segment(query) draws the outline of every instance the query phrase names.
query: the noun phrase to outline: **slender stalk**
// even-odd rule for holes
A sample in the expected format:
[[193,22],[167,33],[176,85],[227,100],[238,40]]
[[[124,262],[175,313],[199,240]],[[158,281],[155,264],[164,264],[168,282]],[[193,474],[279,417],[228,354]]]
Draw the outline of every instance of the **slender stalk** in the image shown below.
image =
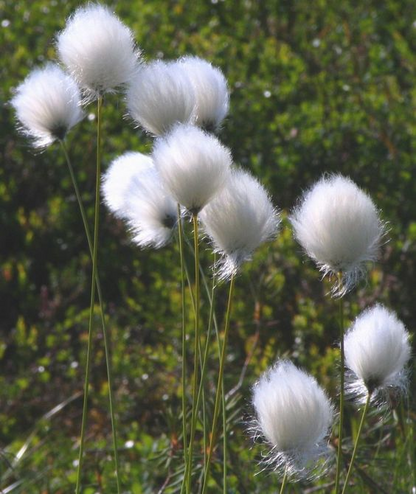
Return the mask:
[[285,490],[287,484],[288,478],[288,471],[286,467],[285,469],[284,475],[283,477],[281,487],[279,493],[279,494],[283,494]]
[[344,485],[342,492],[342,494],[345,494],[348,486],[348,482],[351,474],[355,458],[357,453],[359,441],[361,436],[363,426],[369,407],[371,399],[371,393],[368,393],[367,399],[365,405],[362,415],[358,430],[353,452],[349,466]]
[[200,358],[200,346],[199,309],[200,303],[199,268],[199,247],[198,224],[197,214],[193,214],[192,217],[193,222],[194,236],[195,280],[195,294],[194,298],[195,302],[195,330],[194,353],[194,370],[192,396],[192,410],[188,460],[185,474],[186,484],[186,492],[190,494],[191,490],[192,464],[193,460],[193,448],[196,428],[197,416],[197,406],[198,386]]
[[186,415],[186,338],[185,315],[185,277],[184,260],[183,237],[183,228],[182,224],[180,204],[177,205],[178,215],[178,238],[180,258],[181,276],[181,302],[182,324],[181,340],[182,352],[182,372],[181,376],[182,382],[182,418],[183,440],[184,464],[187,465],[187,438]]
[[118,494],[121,492],[120,484],[116,421],[114,411],[113,383],[109,347],[109,339],[105,321],[105,317],[103,308],[102,295],[97,266],[99,219],[100,189],[101,165],[101,124],[102,96],[97,99],[97,154],[96,177],[96,191],[94,227],[94,241],[92,242],[87,220],[72,165],[65,146],[61,140],[62,146],[68,166],[81,214],[92,260],[92,271],[91,294],[86,369],[86,374],[84,386],[84,398],[81,431],[80,446],[76,490],[76,494],[80,493],[81,477],[85,437],[85,433],[88,410],[88,401],[89,381],[92,346],[92,327],[94,314],[95,294],[95,288],[97,289],[103,333],[109,392],[109,404],[112,430],[114,455],[117,490]]
[[227,468],[227,435],[226,406],[226,400],[224,384],[224,379],[222,385],[222,389],[221,396],[222,400],[223,420],[222,427],[223,425],[223,494],[227,494],[227,477],[228,473]]
[[222,345],[220,363],[214,409],[210,443],[206,468],[205,468],[202,492],[202,494],[205,494],[208,482],[211,462],[214,448],[215,448],[217,426],[222,394],[223,380],[226,356],[226,351],[228,338],[233,294],[235,282],[235,278],[233,274],[230,281],[227,309],[225,320],[224,336]]
[[[343,434],[344,412],[344,399],[345,363],[344,340],[344,311],[343,298],[339,297],[339,314],[340,336],[340,402],[339,406],[340,410],[339,421],[338,444],[337,457],[337,465],[335,485],[335,493],[339,493],[340,483],[340,475],[342,464],[342,438]],[[339,283],[342,284],[342,273],[338,274]]]
[[[197,399],[197,408],[199,407],[199,403],[202,395],[204,416],[203,415],[204,441],[204,465],[206,464],[207,458],[207,439],[208,433],[205,420],[206,416],[205,410],[204,395],[204,386],[206,375],[207,369],[207,365],[209,353],[210,342],[213,323],[215,326],[215,313],[214,309],[215,305],[215,299],[216,281],[215,274],[214,272],[212,283],[212,287],[210,297],[208,291],[208,297],[210,301],[210,309],[208,322],[208,326],[204,350],[204,354],[202,360],[201,376]],[[216,256],[214,253],[214,266],[215,264]]]

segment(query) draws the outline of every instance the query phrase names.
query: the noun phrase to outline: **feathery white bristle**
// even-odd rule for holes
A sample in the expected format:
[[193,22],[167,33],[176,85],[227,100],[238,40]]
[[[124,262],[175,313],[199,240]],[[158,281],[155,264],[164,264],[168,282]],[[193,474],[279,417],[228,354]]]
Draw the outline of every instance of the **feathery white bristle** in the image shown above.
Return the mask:
[[254,431],[258,437],[264,437],[271,449],[267,462],[277,470],[284,466],[291,476],[304,477],[316,468],[318,460],[326,456],[328,452],[325,440],[331,427],[333,418],[333,408],[326,394],[313,377],[296,367],[291,361],[281,360],[265,373],[253,387],[253,404],[256,414],[256,419]]
[[343,277],[342,282],[335,285],[333,291],[334,296],[342,296],[350,290],[365,273],[365,262],[374,261],[379,257],[380,243],[386,229],[379,217],[379,212],[369,196],[365,193],[351,180],[340,175],[331,175],[322,178],[308,191],[304,195],[299,205],[293,212],[290,218],[294,229],[295,236],[306,252],[317,264],[324,275],[342,273]]
[[136,48],[132,31],[105,5],[91,3],[79,8],[68,20],[65,29],[57,36],[57,50],[60,59],[85,92],[88,100],[94,98],[103,93],[113,91],[118,87],[129,82],[137,71],[140,53]]
[[139,174],[133,176],[129,188],[126,193],[126,200],[128,223],[131,229],[133,236],[133,241],[141,247],[149,247],[160,248],[167,244],[171,238],[178,219],[177,204],[165,191],[162,186],[159,175],[156,169],[153,167]]
[[222,190],[200,213],[200,217],[204,230],[212,240],[216,251],[224,255],[219,264],[219,279],[226,279],[236,274],[241,264],[248,259],[257,247],[264,242],[273,238],[277,233],[280,220],[277,210],[273,206],[270,198],[263,186],[250,174],[239,169],[233,169],[225,186]]
[[74,80],[55,64],[50,63],[43,68],[34,69],[16,89],[16,94],[11,101],[24,133],[33,139],[33,145],[40,148],[48,146],[57,139],[63,139],[68,131],[82,119],[84,115],[80,107],[80,92]]
[[153,167],[153,163],[150,157],[138,152],[127,152],[113,161],[104,175],[102,179],[102,190],[105,203],[115,216],[121,218],[126,218],[128,214],[127,199],[127,192],[130,187],[133,176]]
[[226,80],[221,70],[213,66],[208,62],[198,57],[186,56],[179,60],[179,64],[186,72],[190,78],[195,90],[196,102],[197,107],[195,124],[203,128],[216,129],[220,126],[229,109],[229,94]]
[[403,324],[392,311],[387,310],[384,306],[378,304],[359,315],[344,338],[345,360],[346,367],[350,370],[347,381],[347,389],[359,402],[363,402],[370,391],[375,401],[382,401],[386,397],[388,388],[395,388],[399,391],[405,389],[407,381],[405,367],[411,355],[411,349],[409,341],[409,334]]
[[230,174],[231,158],[230,151],[225,147],[214,137],[194,126],[179,124],[166,137],[158,138],[155,144],[152,157],[158,170],[165,189],[182,205],[189,211],[196,214],[217,194],[222,190]]
[[130,85],[127,94],[127,104],[128,110],[133,119],[148,132],[156,136],[161,136],[171,130],[176,123],[193,123],[195,119],[196,102],[194,88],[188,75],[177,63],[171,62],[156,61],[142,67]]

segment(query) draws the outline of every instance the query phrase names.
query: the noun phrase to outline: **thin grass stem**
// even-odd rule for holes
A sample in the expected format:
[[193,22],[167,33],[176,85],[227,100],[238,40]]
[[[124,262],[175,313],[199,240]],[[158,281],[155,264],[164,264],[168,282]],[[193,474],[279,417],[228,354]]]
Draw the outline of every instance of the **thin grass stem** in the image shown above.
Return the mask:
[[192,410],[188,458],[185,476],[186,486],[186,492],[190,494],[191,490],[192,466],[193,460],[193,449],[195,436],[197,417],[197,406],[198,386],[200,359],[200,334],[199,315],[200,297],[199,274],[199,246],[198,223],[197,213],[192,215],[194,235],[194,252],[195,266],[194,270],[195,282],[195,294],[194,298],[195,318],[194,363],[193,383],[192,394]]
[[184,259],[183,236],[183,229],[180,204],[178,203],[177,207],[178,213],[178,240],[180,257],[181,279],[181,306],[182,322],[181,335],[182,357],[182,371],[181,375],[182,383],[182,424],[184,463],[185,466],[187,463],[187,428],[186,419],[187,415],[186,408],[186,343],[185,304],[185,274]]
[[284,475],[283,477],[281,487],[279,493],[279,494],[283,494],[287,485],[288,479],[288,471],[286,467],[285,470]]
[[227,344],[229,331],[232,303],[235,281],[235,276],[233,275],[230,281],[227,309],[225,320],[224,337],[221,352],[220,366],[219,370],[216,394],[215,399],[212,428],[211,433],[210,444],[208,454],[207,463],[205,470],[203,483],[202,494],[205,494],[209,478],[210,468],[213,452],[215,447],[217,427],[219,412],[222,400],[221,399],[222,395],[223,379],[225,365]]
[[[337,450],[337,464],[335,484],[335,493],[339,493],[340,483],[340,476],[343,458],[342,457],[342,442],[344,418],[344,399],[345,363],[344,338],[344,309],[343,298],[339,297],[339,315],[340,337],[340,390],[339,413],[338,447]],[[339,284],[342,284],[342,273],[338,273]]]
[[348,484],[353,467],[356,456],[364,422],[368,411],[371,399],[371,393],[368,393],[367,399],[363,411],[356,438],[352,456],[347,473],[342,493],[343,494],[347,491]]
[[109,404],[113,441],[113,445],[117,490],[118,494],[121,492],[117,443],[117,430],[114,409],[113,384],[109,345],[109,337],[106,325],[102,294],[97,265],[98,249],[99,216],[100,194],[101,162],[101,117],[103,100],[101,95],[97,101],[97,153],[96,176],[95,205],[94,230],[94,241],[92,242],[86,214],[83,205],[78,186],[71,162],[65,145],[63,141],[61,143],[65,156],[74,188],[83,222],[92,261],[92,272],[90,310],[88,335],[87,358],[84,388],[84,397],[81,432],[79,457],[77,477],[76,492],[78,494],[81,486],[81,477],[85,438],[85,434],[88,409],[88,400],[89,382],[92,347],[92,335],[95,299],[95,287],[97,290],[104,342],[109,394]]

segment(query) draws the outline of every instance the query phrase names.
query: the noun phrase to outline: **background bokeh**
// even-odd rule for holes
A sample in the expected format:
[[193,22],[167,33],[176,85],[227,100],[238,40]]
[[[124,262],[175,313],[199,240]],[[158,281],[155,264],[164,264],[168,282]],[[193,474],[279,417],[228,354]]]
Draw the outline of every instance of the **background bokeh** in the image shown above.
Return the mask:
[[[301,193],[326,172],[347,174],[371,195],[389,226],[389,240],[383,247],[380,262],[370,268],[367,280],[345,298],[347,322],[376,300],[395,310],[413,334],[416,326],[416,110],[416,11],[412,0],[363,1],[215,0],[122,0],[107,3],[135,33],[145,59],[173,59],[186,54],[201,56],[221,68],[230,83],[231,109],[219,137],[232,151],[236,163],[253,172],[264,183],[285,218]],[[33,68],[55,59],[54,37],[80,2],[51,0],[0,0],[0,316],[0,490],[6,493],[71,493],[76,473],[86,347],[91,267],[82,225],[67,169],[59,145],[40,153],[33,151],[28,140],[18,134],[9,102],[14,88]],[[180,422],[180,273],[176,244],[159,251],[140,250],[131,243],[127,229],[102,206],[99,255],[100,273],[111,335],[124,490],[133,493],[175,492]],[[229,394],[230,493],[275,493],[278,484],[274,475],[257,475],[260,450],[254,448],[244,429],[250,413],[250,387],[260,373],[280,356],[287,356],[316,376],[332,396],[336,397],[338,314],[337,302],[326,295],[329,286],[293,240],[287,219],[276,241],[262,248],[239,276],[233,313],[226,378]],[[376,421],[368,433],[368,442],[384,439],[380,454],[363,448],[367,461],[362,464],[355,492],[407,492],[416,485],[414,444],[415,404],[413,383],[404,406],[398,404],[382,426]],[[87,494],[115,492],[111,458],[111,439],[103,345],[98,318],[95,331],[85,481]],[[151,152],[152,140],[130,123],[122,95],[116,94],[105,98],[103,168],[124,151]],[[69,133],[68,145],[91,220],[93,215],[95,172],[95,106],[87,107],[88,117]],[[226,301],[226,286],[218,287],[217,317],[220,328]],[[207,391],[213,394],[217,365],[214,345]],[[204,243],[203,263],[209,283],[211,252]],[[351,433],[357,428],[357,414],[349,407],[347,425]],[[220,492],[220,466],[213,469],[212,492]],[[322,479],[323,491],[330,490],[331,478]],[[308,492],[302,485],[296,492]]]

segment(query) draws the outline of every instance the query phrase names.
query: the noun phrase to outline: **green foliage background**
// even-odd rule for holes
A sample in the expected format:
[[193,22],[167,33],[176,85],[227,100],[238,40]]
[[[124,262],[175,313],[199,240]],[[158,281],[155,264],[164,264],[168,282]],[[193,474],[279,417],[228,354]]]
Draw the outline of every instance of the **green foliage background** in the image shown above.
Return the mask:
[[[345,173],[370,193],[389,225],[389,242],[384,245],[381,262],[372,268],[367,280],[345,299],[348,321],[377,300],[395,310],[413,334],[416,323],[416,216],[415,111],[416,31],[414,3],[409,0],[363,1],[297,0],[227,1],[122,0],[108,3],[135,33],[146,60],[193,54],[207,59],[224,70],[231,90],[231,111],[219,137],[232,149],[235,162],[256,174],[266,185],[285,217],[303,191],[325,172]],[[67,493],[73,490],[80,424],[89,299],[90,261],[77,206],[65,162],[58,146],[36,154],[25,139],[16,132],[13,113],[8,105],[13,89],[33,68],[55,58],[54,37],[80,2],[51,0],[0,0],[0,101],[2,105],[0,136],[0,400],[0,490],[24,493]],[[160,251],[139,251],[131,242],[124,226],[101,208],[100,269],[112,341],[124,490],[135,493],[172,492],[177,467],[180,401],[180,297],[178,255],[175,244]],[[258,473],[259,449],[252,449],[243,424],[250,412],[250,385],[279,356],[288,356],[312,373],[335,397],[337,372],[337,303],[326,295],[328,286],[294,241],[287,220],[277,240],[260,250],[238,279],[232,323],[226,383],[227,391],[241,384],[230,400],[230,493],[276,492],[277,478]],[[404,406],[398,405],[382,425],[374,418],[366,436],[369,444],[384,443],[377,456],[374,448],[363,449],[355,492],[408,492],[416,485],[414,440],[415,409],[414,383]],[[114,492],[103,346],[97,319],[94,349],[85,493]],[[111,160],[127,150],[150,152],[152,141],[128,121],[122,95],[109,95],[104,104],[104,170]],[[94,104],[87,108],[88,117],[70,133],[68,144],[91,219],[93,212],[95,147]],[[217,307],[219,325],[224,313],[226,286],[220,286]],[[217,362],[214,347],[208,389],[213,392]],[[357,414],[350,407],[347,423],[352,435],[357,427]],[[220,467],[214,470],[213,492],[220,492]],[[207,246],[203,262],[208,277],[211,255]]]

